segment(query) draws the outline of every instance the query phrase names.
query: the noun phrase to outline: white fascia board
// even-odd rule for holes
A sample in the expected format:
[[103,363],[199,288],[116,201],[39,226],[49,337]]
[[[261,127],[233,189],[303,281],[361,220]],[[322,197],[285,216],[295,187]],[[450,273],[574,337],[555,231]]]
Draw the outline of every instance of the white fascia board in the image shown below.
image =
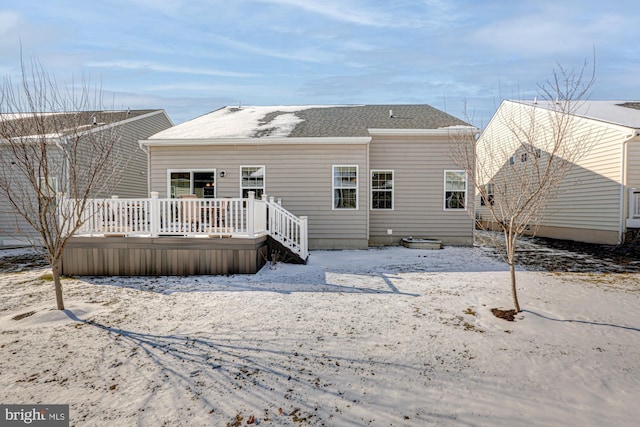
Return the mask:
[[434,129],[384,129],[372,128],[367,131],[373,136],[387,136],[391,135],[398,136],[439,136],[462,135],[472,135],[480,132],[480,130],[473,126],[451,126],[453,127]]
[[206,145],[211,146],[256,145],[357,145],[367,144],[371,141],[371,137],[287,137],[275,138],[227,138],[205,139],[148,139],[139,141],[140,146],[202,146]]

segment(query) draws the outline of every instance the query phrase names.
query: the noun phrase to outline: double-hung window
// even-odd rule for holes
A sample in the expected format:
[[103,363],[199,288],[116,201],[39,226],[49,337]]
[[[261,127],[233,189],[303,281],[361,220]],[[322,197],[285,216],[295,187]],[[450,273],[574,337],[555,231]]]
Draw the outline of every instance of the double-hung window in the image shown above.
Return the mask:
[[333,166],[333,209],[358,209],[358,167],[355,165],[348,165],[344,166]]
[[371,173],[371,210],[394,210],[394,181],[393,177],[394,173],[392,170],[373,170]]
[[41,197],[52,198],[56,197],[58,190],[58,182],[57,177],[50,177],[46,178],[44,177],[40,177],[39,182],[39,194]]
[[481,206],[489,206],[494,204],[494,184],[492,183],[486,183],[488,184],[482,186],[481,199]]
[[215,170],[173,170],[169,172],[169,191],[170,198],[177,198],[181,196],[194,194],[200,198],[215,198]]
[[241,180],[240,184],[241,190],[241,198],[247,198],[250,191],[254,191],[256,200],[261,198],[265,191],[265,166],[241,166]]
[[444,210],[466,210],[467,181],[466,172],[461,170],[446,170],[444,173]]

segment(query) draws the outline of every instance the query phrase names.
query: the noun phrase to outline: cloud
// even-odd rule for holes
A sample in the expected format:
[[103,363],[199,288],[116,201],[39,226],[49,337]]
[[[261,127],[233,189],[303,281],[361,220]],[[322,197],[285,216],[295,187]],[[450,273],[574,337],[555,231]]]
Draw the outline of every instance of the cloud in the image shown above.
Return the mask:
[[[447,1],[439,0],[428,0],[398,7],[394,1],[380,2],[360,2],[352,0],[326,0],[322,1],[310,0],[255,0],[261,3],[265,3],[301,9],[307,12],[323,16],[336,21],[370,27],[411,28],[439,25],[454,18],[454,14],[450,5]],[[378,8],[371,8],[371,4],[375,4]],[[403,10],[399,15],[398,10]]]
[[213,76],[226,77],[252,78],[261,76],[259,74],[251,73],[245,73],[219,70],[208,68],[190,68],[186,67],[165,65],[149,62],[121,61],[94,61],[85,63],[86,67],[138,70],[170,73]]
[[282,59],[306,62],[319,63],[333,61],[337,59],[337,55],[319,50],[309,46],[293,51],[286,51],[270,48],[255,45],[233,39],[226,37],[216,37],[220,42],[226,46],[257,54],[264,56]]
[[620,33],[626,30],[626,20],[623,16],[610,13],[601,13],[596,16],[586,15],[580,10],[561,5],[553,5],[542,7],[538,10],[528,14],[519,16],[507,16],[500,20],[488,23],[473,32],[470,38],[472,43],[494,49],[498,52],[527,56],[557,56],[575,53],[583,56],[591,50],[594,45],[610,45],[620,38]]

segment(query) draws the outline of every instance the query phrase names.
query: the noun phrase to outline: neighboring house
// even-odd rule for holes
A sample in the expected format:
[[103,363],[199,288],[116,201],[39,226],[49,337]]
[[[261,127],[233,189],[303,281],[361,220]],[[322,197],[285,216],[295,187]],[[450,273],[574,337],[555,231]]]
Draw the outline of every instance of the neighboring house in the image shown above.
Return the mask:
[[[74,129],[81,129],[81,139],[102,132],[110,132],[118,136],[117,150],[120,161],[127,162],[123,172],[118,174],[117,190],[114,194],[120,197],[148,197],[147,156],[137,142],[174,125],[164,110],[131,110],[111,111],[91,111],[37,114],[47,119],[34,121],[29,114],[0,114],[0,120],[7,125],[3,128],[21,129],[24,134],[14,136],[28,141],[34,126],[29,123],[36,123],[46,128],[39,127],[38,135],[46,135],[49,147],[48,158],[58,158],[59,145],[69,135],[59,131],[68,123],[73,123]],[[28,243],[31,237],[37,237],[34,230],[20,217],[16,215],[6,199],[0,197],[0,246],[8,246]],[[65,171],[61,170],[51,178],[49,185],[55,193],[64,193],[66,186]],[[6,143],[0,142],[0,156],[4,156],[3,167],[11,168],[10,155]],[[96,196],[109,197],[111,194],[96,194]],[[23,121],[24,123],[6,123],[10,121]]]
[[[604,244],[617,244],[623,242],[628,231],[640,228],[640,211],[638,205],[640,193],[640,102],[610,101],[579,101],[569,105],[570,114],[562,114],[562,124],[569,131],[565,137],[566,145],[577,141],[583,147],[588,147],[584,154],[580,156],[546,208],[536,231],[538,236]],[[533,144],[538,148],[545,132],[549,135],[554,126],[549,124],[550,118],[559,113],[549,113],[556,110],[555,102],[504,101],[480,137],[480,141],[497,141],[509,139],[511,130],[516,126],[528,127],[534,119],[537,127]],[[505,167],[519,167],[519,163],[532,160],[516,151],[508,158],[503,159]],[[482,221],[490,217],[482,205],[488,202],[484,199],[477,207],[477,215]],[[480,150],[477,154],[478,162],[488,161]]]
[[365,248],[374,245],[399,244],[403,237],[440,239],[446,244],[472,244],[474,220],[467,210],[472,198],[467,193],[467,178],[452,159],[451,146],[477,130],[463,121],[427,105],[342,105],[338,106],[257,106],[225,107],[156,134],[139,142],[149,157],[149,190],[169,199],[192,194],[202,198],[245,197],[253,190],[257,198],[266,195],[281,199],[282,206],[295,215],[308,217],[309,249]]

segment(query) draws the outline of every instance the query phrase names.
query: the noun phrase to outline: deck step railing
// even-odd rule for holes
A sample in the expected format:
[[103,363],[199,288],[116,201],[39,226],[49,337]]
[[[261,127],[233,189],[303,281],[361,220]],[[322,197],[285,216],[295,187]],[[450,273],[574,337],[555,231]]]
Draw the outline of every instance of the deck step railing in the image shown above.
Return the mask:
[[[308,218],[305,216],[297,217],[282,207],[280,202],[276,202],[271,196],[267,202],[268,214],[268,232],[271,237],[298,255],[305,261],[308,256]],[[266,201],[266,196],[263,196],[263,200]]]
[[[122,199],[115,196],[107,199],[88,199],[83,210],[79,213],[82,225],[75,234],[87,235],[161,236],[198,236],[252,238],[268,234],[304,259],[308,256],[307,239],[307,217],[297,217],[289,212],[271,198],[264,197],[260,200],[254,199],[254,195],[251,191],[248,198],[226,198],[204,199],[193,196],[175,199],[161,199],[156,192],[146,199]],[[60,204],[61,214],[63,209],[66,216],[69,211],[77,210],[77,202],[69,199],[62,199]]]

